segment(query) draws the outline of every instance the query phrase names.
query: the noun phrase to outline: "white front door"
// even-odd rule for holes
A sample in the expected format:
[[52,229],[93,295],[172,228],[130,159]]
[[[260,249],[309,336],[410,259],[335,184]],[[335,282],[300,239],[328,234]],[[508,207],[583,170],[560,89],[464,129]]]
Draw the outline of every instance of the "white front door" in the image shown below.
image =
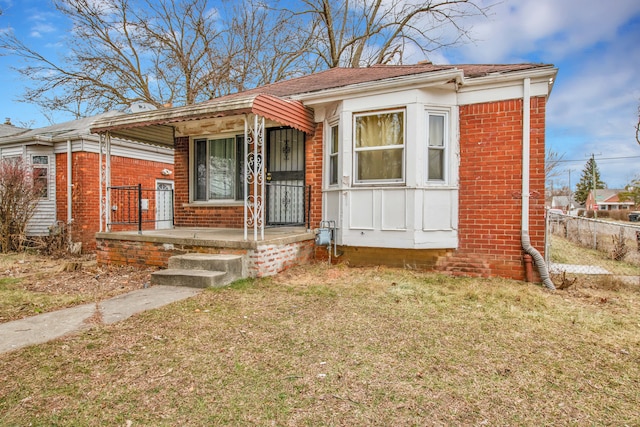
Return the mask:
[[174,183],[170,180],[156,180],[156,229],[169,229],[173,228],[173,195]]

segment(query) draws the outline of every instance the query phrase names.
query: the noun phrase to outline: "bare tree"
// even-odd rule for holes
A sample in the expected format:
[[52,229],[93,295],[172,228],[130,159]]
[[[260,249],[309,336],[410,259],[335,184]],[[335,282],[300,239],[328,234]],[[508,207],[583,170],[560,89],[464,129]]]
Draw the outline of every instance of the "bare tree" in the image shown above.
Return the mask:
[[545,181],[550,183],[550,180],[557,177],[561,175],[562,171],[560,170],[560,166],[562,162],[564,157],[564,153],[561,154],[555,151],[548,149],[546,153],[545,164]]
[[460,23],[465,16],[487,13],[478,0],[432,0],[424,1],[388,0],[304,0],[286,3],[287,8],[278,8],[278,1],[248,0],[51,0],[71,28],[66,38],[64,56],[56,58],[46,56],[32,48],[10,32],[0,33],[0,51],[24,59],[27,65],[17,70],[34,84],[23,95],[21,100],[39,105],[43,111],[66,111],[80,117],[115,109],[122,109],[134,102],[147,102],[159,108],[167,104],[186,105],[264,84],[336,66],[352,67],[403,62],[405,49],[410,44],[424,54],[469,37]]
[[28,65],[17,70],[36,84],[25,92],[23,99],[34,102],[46,110],[66,110],[78,117],[129,105],[133,102],[146,102],[159,107],[165,104],[190,104],[208,97],[208,86],[218,78],[229,74],[228,59],[220,57],[218,47],[222,42],[217,13],[205,0],[103,0],[99,2],[88,0],[54,0],[54,5],[63,16],[71,22],[72,28],[66,40],[67,54],[61,59],[49,58],[38,52],[9,32],[0,36],[0,48],[25,60]]
[[330,68],[341,66],[356,67],[378,64],[402,63],[406,46],[411,44],[425,55],[434,50],[457,43],[469,36],[467,30],[461,26],[462,18],[474,15],[484,15],[487,11],[487,7],[482,7],[472,0],[434,0],[414,2],[403,0],[301,0],[302,9],[296,12],[309,17],[311,21],[317,23],[314,53]]
[[227,18],[225,26],[226,30],[223,55],[231,59],[231,78],[224,82],[229,86],[220,88],[215,95],[240,91],[297,76],[314,72],[319,69],[319,64],[307,54],[312,49],[314,40],[314,23],[309,26],[289,11],[270,8],[264,3],[254,0],[243,0],[233,3],[224,13]]

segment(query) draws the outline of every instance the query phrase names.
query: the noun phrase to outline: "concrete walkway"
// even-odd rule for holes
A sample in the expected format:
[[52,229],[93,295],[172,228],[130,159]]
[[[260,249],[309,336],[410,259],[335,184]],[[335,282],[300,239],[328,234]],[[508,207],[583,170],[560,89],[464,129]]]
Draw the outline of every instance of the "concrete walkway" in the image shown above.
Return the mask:
[[111,324],[125,319],[137,313],[147,310],[158,308],[173,302],[185,299],[198,294],[202,289],[185,287],[163,286],[153,286],[149,288],[137,290],[97,303],[86,304],[6,323],[0,324],[0,353],[6,352],[35,344],[39,344],[72,333],[90,328],[91,324],[88,320],[94,315],[99,314],[104,324]]

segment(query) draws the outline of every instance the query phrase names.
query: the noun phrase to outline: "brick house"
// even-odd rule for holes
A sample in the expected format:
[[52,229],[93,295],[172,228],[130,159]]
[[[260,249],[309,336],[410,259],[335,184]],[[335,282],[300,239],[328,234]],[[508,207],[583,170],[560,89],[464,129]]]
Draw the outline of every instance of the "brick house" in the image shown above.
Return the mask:
[[[192,105],[104,119],[93,123],[92,131],[106,136],[155,141],[175,148],[176,192],[175,223],[177,227],[245,229],[244,240],[261,240],[270,226],[307,224],[307,228],[334,224],[335,255],[352,265],[382,264],[435,269],[455,274],[525,278],[524,252],[532,253],[542,276],[547,268],[539,265],[544,244],[544,173],[546,104],[557,70],[549,64],[439,65],[422,63],[409,66],[378,66],[356,69],[337,68]],[[99,258],[112,261],[117,251],[123,260],[125,248],[103,234]],[[204,250],[203,243],[182,244],[181,251]],[[315,255],[327,257],[327,250],[315,248]],[[136,250],[154,245],[137,243]]]
[[626,191],[623,189],[599,189],[595,191],[595,196],[593,190],[589,192],[585,204],[587,210],[598,210],[602,211],[623,210],[628,210],[633,209],[635,203],[631,200],[620,200],[619,194]]
[[[100,143],[98,135],[89,133],[90,125],[94,120],[121,115],[118,111],[31,130],[3,124],[0,129],[0,158],[22,157],[33,168],[39,179],[44,180],[46,190],[38,204],[35,215],[28,224],[27,233],[32,236],[48,235],[52,227],[64,224],[69,227],[72,242],[80,243],[83,251],[90,252],[95,250],[95,233],[100,230],[100,178],[102,168],[100,162]],[[141,185],[146,188],[153,188],[161,182],[172,185],[173,149],[120,139],[114,139],[111,143],[110,173],[112,185]]]

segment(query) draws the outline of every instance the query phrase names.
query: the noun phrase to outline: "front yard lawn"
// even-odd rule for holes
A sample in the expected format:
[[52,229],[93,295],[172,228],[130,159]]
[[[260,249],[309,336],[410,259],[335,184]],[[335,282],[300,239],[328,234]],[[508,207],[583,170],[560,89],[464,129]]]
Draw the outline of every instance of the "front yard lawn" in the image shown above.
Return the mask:
[[0,385],[0,425],[272,425],[293,426],[346,425],[637,425],[640,390],[640,293],[637,286],[620,286],[609,290],[579,282],[568,291],[549,292],[537,285],[498,279],[465,279],[405,270],[380,268],[360,269],[337,266],[315,265],[297,268],[275,277],[237,282],[228,288],[207,290],[195,297],[112,325],[97,325],[85,333],[0,355],[4,375]]

